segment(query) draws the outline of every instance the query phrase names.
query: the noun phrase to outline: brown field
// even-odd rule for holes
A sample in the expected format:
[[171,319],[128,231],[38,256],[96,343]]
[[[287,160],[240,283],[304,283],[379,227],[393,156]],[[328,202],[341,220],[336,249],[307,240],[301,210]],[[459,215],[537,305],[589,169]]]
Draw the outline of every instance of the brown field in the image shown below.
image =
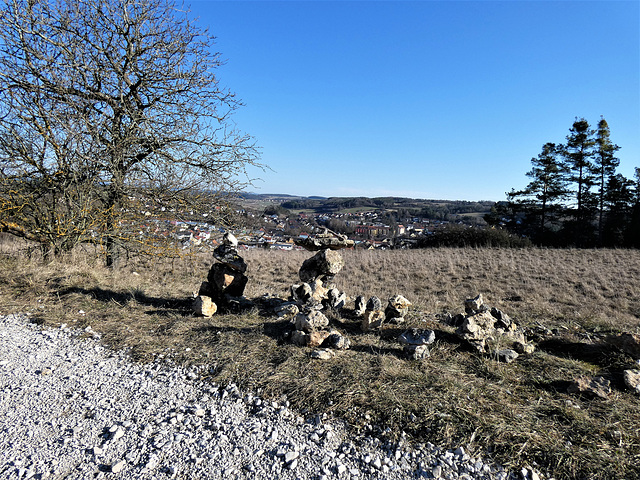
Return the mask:
[[[448,448],[462,445],[474,454],[489,457],[515,469],[530,465],[558,479],[640,478],[640,398],[624,388],[621,371],[638,366],[630,356],[599,343],[605,335],[623,332],[640,333],[640,252],[631,250],[461,249],[344,252],[345,266],[335,283],[349,295],[377,295],[384,300],[395,293],[404,294],[414,305],[407,318],[408,325],[435,329],[437,337],[429,358],[418,362],[401,359],[401,346],[393,339],[404,330],[392,325],[377,333],[361,334],[349,308],[331,317],[334,326],[348,335],[353,347],[328,361],[311,361],[308,349],[296,347],[283,341],[288,325],[258,306],[242,314],[221,314],[208,319],[194,317],[190,312],[190,298],[206,275],[211,262],[211,255],[201,254],[177,260],[139,259],[114,272],[104,269],[93,255],[77,251],[72,258],[45,265],[20,253],[21,244],[4,241],[0,246],[0,313],[29,312],[34,321],[49,325],[88,326],[103,334],[103,341],[115,348],[129,348],[133,357],[141,362],[162,354],[178,362],[202,365],[203,374],[218,382],[234,381],[269,398],[286,399],[301,412],[325,413],[346,420],[355,431],[395,439],[404,431],[415,443],[428,441]],[[455,339],[452,328],[438,322],[435,314],[463,312],[463,300],[482,292],[487,304],[499,308],[530,330],[542,325],[556,332],[551,338],[539,339],[535,353],[507,365],[479,355]],[[248,299],[268,294],[285,298],[308,252],[279,252],[251,250],[242,253],[249,265]],[[607,401],[566,394],[567,382],[580,375],[602,375],[611,380],[612,392]]]

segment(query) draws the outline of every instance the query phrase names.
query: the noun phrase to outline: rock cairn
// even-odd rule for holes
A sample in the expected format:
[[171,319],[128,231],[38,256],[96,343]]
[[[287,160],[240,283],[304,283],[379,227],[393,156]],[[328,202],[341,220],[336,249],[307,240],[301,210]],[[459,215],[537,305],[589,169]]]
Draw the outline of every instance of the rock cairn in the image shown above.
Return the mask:
[[[385,321],[389,323],[400,324],[404,322],[404,318],[408,312],[409,306],[411,306],[411,302],[401,295],[395,295],[389,298],[386,308],[383,311],[381,300],[375,296],[371,297],[367,302],[362,314],[361,330],[365,332],[371,330],[380,328]],[[362,308],[358,303],[358,299],[356,299],[356,307],[355,311],[356,315],[360,315]],[[361,298],[360,302],[364,302]]]
[[[337,311],[344,308],[348,297],[331,283],[344,266],[344,262],[338,250],[354,246],[354,242],[341,235],[325,230],[324,232],[313,237],[296,240],[296,244],[316,254],[304,261],[298,273],[301,283],[291,286],[291,301],[278,307],[277,314],[292,315],[295,330],[291,334],[291,342],[299,346],[320,347],[340,350],[349,349],[350,341],[337,331],[329,328],[329,318],[322,312],[332,310]],[[332,357],[333,353],[318,350],[312,353],[312,358],[328,359]]]
[[399,342],[404,345],[403,352],[406,358],[414,360],[420,360],[430,356],[428,346],[434,342],[436,337],[434,331],[429,329],[418,329],[414,328],[404,331],[398,338]]
[[194,310],[197,315],[209,317],[216,313],[219,304],[227,306],[236,299],[242,297],[248,280],[246,275],[247,265],[243,258],[238,253],[238,242],[234,235],[228,232],[223,235],[222,243],[214,250],[213,255],[215,262],[208,273],[207,280],[202,283],[197,296],[194,301]]
[[466,315],[458,315],[452,320],[457,329],[456,334],[471,345],[480,353],[489,353],[498,360],[509,363],[515,360],[519,354],[531,354],[534,350],[533,345],[527,343],[524,333],[508,315],[495,308],[490,308],[484,304],[483,298],[481,294],[465,301],[465,309]]

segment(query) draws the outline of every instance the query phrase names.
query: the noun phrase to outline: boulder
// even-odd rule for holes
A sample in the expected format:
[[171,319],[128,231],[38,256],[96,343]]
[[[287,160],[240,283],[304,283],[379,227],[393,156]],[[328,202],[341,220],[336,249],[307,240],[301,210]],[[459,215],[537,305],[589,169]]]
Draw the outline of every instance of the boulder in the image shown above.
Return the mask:
[[306,333],[310,333],[323,328],[329,325],[329,321],[327,317],[319,311],[315,310],[312,310],[307,313],[303,312],[297,314],[295,318],[295,326],[296,330],[303,331]]
[[625,385],[636,393],[640,395],[640,370],[625,370],[623,375],[624,379]]
[[366,303],[364,298],[365,297],[361,295],[356,297],[355,301],[354,314],[357,316],[362,316],[364,313],[366,309]]
[[367,309],[364,314],[361,324],[361,330],[364,332],[370,331],[368,330],[379,328],[385,320],[385,313],[381,310],[369,310]]
[[325,284],[329,283],[333,278],[344,267],[344,262],[341,255],[337,251],[329,250],[321,250],[314,256],[304,261],[299,271],[299,277],[302,282],[310,283],[315,281],[316,279],[320,279]]
[[[297,285],[293,285],[291,288],[291,297],[301,305],[315,305],[320,304],[327,298],[328,289],[323,286],[322,281],[319,279],[309,283],[304,283]],[[319,308],[322,308],[321,304]]]
[[405,331],[398,337],[398,341],[402,344],[407,345],[427,345],[432,344],[435,340],[435,331],[428,329],[418,329],[414,328]]
[[577,378],[571,383],[567,389],[567,392],[571,394],[583,394],[592,397],[598,397],[606,400],[611,392],[610,381],[601,376],[593,377],[583,376]]
[[456,331],[456,334],[476,348],[480,352],[487,352],[490,344],[497,343],[497,338],[508,339],[515,343],[527,344],[523,333],[517,329],[517,325],[513,321],[507,329],[503,328],[504,322],[497,319],[487,311],[483,311],[466,317]]
[[211,297],[203,295],[198,295],[194,300],[193,305],[193,309],[196,315],[201,316],[208,317],[212,317],[216,313],[217,309],[217,305],[212,301]]

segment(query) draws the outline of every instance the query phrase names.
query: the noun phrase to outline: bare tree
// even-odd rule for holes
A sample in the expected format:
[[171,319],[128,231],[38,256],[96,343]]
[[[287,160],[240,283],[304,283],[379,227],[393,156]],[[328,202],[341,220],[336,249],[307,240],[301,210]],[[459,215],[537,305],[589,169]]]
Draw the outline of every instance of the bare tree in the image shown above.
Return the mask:
[[[70,211],[82,204],[102,214],[90,232],[93,237],[105,242],[108,266],[116,260],[123,212],[131,212],[130,200],[152,199],[155,205],[185,205],[208,191],[207,198],[234,190],[247,181],[246,167],[258,164],[257,150],[252,138],[236,130],[230,116],[241,105],[236,97],[221,86],[215,72],[222,63],[220,55],[213,50],[213,38],[192,23],[186,11],[181,10],[170,0],[8,0],[0,12],[0,162],[4,183],[3,192],[20,182],[43,178],[55,179],[61,162],[69,165],[69,175],[77,185],[90,185],[85,202],[66,206]],[[32,153],[15,154],[24,145],[34,143],[39,146],[40,165],[33,165]],[[5,227],[12,220],[30,234],[33,222],[20,224],[15,216],[2,214]],[[15,211],[12,198],[2,193],[5,213]],[[69,150],[59,155],[60,144]]]

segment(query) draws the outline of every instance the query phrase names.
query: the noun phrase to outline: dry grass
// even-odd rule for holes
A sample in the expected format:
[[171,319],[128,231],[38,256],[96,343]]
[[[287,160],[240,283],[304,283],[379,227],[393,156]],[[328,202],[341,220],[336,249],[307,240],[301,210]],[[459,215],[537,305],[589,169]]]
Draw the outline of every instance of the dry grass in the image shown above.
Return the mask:
[[[332,322],[352,340],[352,348],[326,363],[308,359],[309,351],[284,342],[288,324],[270,315],[259,306],[241,314],[225,314],[206,319],[191,316],[188,299],[206,275],[211,259],[204,255],[177,261],[138,262],[111,273],[89,255],[77,252],[73,258],[46,266],[22,256],[5,244],[0,251],[0,313],[27,311],[39,322],[83,327],[90,324],[113,348],[130,347],[133,357],[144,360],[163,354],[179,362],[204,365],[203,372],[220,382],[233,381],[272,398],[287,398],[296,409],[342,417],[356,430],[394,438],[404,431],[415,439],[447,446],[464,445],[473,452],[487,454],[512,467],[537,464],[558,478],[638,478],[640,472],[640,401],[622,386],[621,371],[633,365],[633,358],[598,345],[601,335],[622,331],[639,332],[640,300],[636,292],[640,281],[640,252],[617,250],[486,250],[456,249],[344,252],[345,267],[335,280],[349,295],[377,295],[384,299],[399,292],[415,304],[408,317],[409,325],[434,328],[439,336],[428,359],[416,362],[402,359],[395,337],[403,330],[389,326],[379,334],[361,334],[348,309]],[[482,292],[487,303],[504,311],[526,327],[545,326],[560,331],[556,337],[540,344],[534,355],[506,365],[478,355],[457,341],[450,328],[436,322],[435,313],[459,313],[464,299]],[[270,252],[254,250],[243,253],[249,265],[247,297],[255,298],[267,293],[285,298],[307,252]],[[603,374],[612,381],[613,393],[607,401],[566,395],[567,381],[581,374]]]

